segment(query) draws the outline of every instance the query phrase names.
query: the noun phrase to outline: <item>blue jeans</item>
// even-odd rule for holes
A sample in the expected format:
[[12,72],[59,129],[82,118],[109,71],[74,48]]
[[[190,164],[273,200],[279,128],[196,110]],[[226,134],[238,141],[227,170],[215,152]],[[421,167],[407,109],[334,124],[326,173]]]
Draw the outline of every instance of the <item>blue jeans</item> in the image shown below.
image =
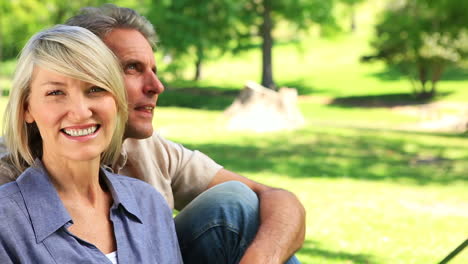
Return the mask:
[[[231,181],[216,186],[201,194],[182,210],[175,218],[175,224],[184,263],[201,263],[205,264],[232,263],[239,263],[247,248],[254,238],[258,229],[259,223],[259,202],[255,193],[245,185],[239,182]],[[291,264],[300,263],[294,255],[293,257],[285,263]]]

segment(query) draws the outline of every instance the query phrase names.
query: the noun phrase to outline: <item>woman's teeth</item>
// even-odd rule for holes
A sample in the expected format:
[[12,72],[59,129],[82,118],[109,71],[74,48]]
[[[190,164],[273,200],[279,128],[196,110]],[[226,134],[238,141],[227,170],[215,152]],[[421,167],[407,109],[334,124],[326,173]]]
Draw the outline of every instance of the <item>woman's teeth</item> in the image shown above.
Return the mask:
[[93,126],[86,129],[63,129],[63,130],[67,135],[74,136],[84,136],[92,134],[97,130],[97,126]]

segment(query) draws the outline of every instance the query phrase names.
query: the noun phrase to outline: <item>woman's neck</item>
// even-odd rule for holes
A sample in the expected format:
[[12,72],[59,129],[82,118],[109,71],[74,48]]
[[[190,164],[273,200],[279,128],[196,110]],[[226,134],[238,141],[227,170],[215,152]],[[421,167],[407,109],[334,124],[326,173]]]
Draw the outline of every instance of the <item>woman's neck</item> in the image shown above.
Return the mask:
[[53,184],[62,200],[79,199],[91,204],[90,205],[98,203],[104,191],[100,184],[99,177],[100,157],[97,157],[93,160],[79,161],[65,159],[44,153],[42,161],[48,173]]

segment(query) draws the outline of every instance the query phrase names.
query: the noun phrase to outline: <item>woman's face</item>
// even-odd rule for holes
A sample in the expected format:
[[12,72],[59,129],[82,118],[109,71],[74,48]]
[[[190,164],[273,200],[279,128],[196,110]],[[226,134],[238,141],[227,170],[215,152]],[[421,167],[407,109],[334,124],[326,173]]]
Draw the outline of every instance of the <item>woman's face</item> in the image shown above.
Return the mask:
[[100,154],[107,148],[111,140],[115,127],[117,116],[117,109],[115,101],[110,92],[91,84],[49,71],[37,66],[34,70],[29,98],[26,105],[25,118],[26,122],[31,123],[35,122],[39,130],[43,143],[43,159],[51,159],[58,160],[63,159],[82,161],[100,158]]

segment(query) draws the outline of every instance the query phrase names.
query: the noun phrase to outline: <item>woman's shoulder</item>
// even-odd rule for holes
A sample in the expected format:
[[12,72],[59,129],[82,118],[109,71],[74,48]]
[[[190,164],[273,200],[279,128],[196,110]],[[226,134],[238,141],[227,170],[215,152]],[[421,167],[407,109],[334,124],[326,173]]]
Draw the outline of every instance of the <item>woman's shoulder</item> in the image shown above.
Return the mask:
[[[12,181],[14,182],[9,182],[0,186],[0,200],[4,199],[8,199],[20,193],[20,190],[16,181]],[[3,203],[0,202],[0,207]]]
[[19,218],[23,218],[27,216],[27,212],[21,192],[17,183],[15,182],[10,182],[0,186],[0,221],[2,224],[0,224],[0,230],[6,225],[2,225],[5,224],[11,228],[11,223],[16,223]]

